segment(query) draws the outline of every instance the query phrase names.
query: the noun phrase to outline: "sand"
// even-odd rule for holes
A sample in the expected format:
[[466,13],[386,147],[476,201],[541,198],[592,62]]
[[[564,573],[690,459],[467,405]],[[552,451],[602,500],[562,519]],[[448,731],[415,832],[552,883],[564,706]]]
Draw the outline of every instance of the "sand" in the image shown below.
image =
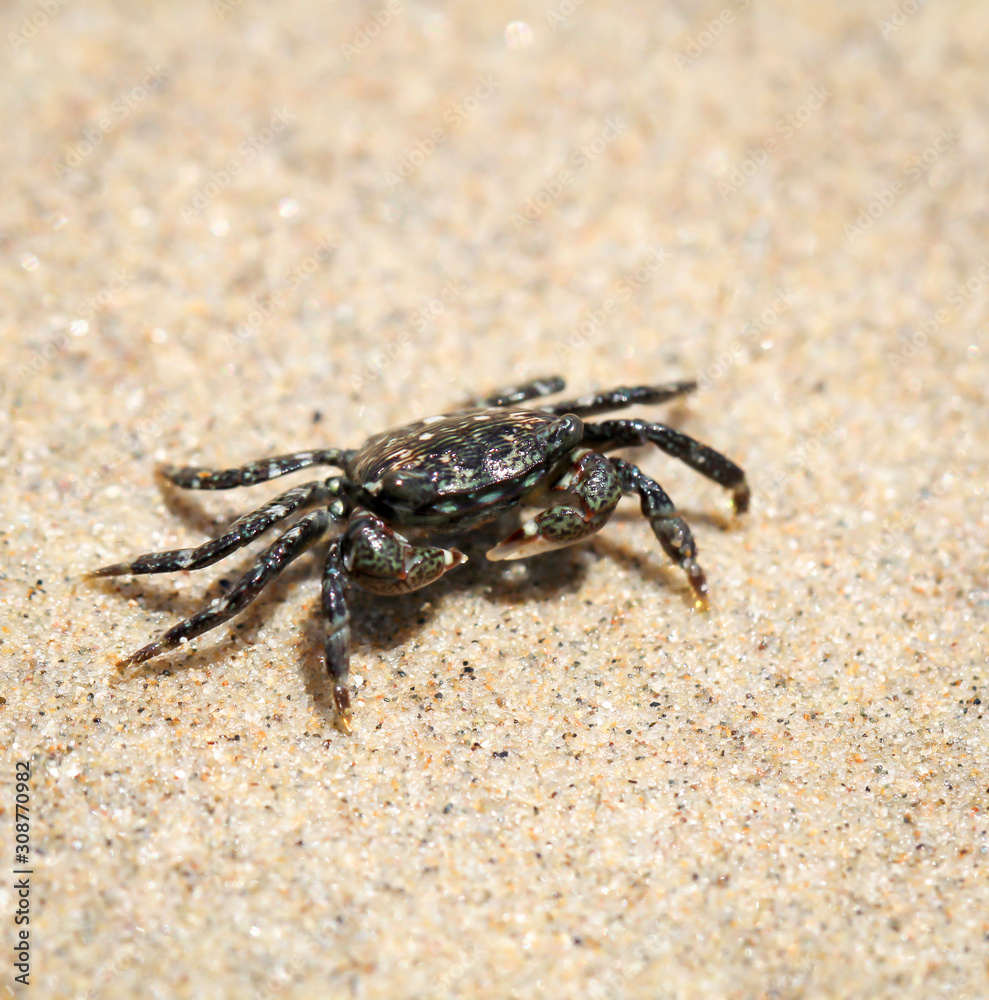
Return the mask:
[[[3,13],[0,367],[2,673],[4,986],[18,930],[29,929],[31,997],[692,998],[989,998],[989,741],[987,737],[989,268],[986,8],[978,3],[762,4],[423,4],[179,3],[136,9],[95,1],[20,5]],[[358,445],[371,433],[457,405],[473,393],[559,371],[573,392],[697,377],[701,388],[681,402],[628,414],[665,421],[731,455],[750,475],[752,510],[733,521],[725,491],[653,448],[624,453],[663,484],[695,531],[712,605],[701,614],[631,499],[594,540],[523,563],[488,563],[495,530],[462,539],[470,563],[429,588],[401,598],[353,597],[354,735],[336,730],[322,663],[318,550],[299,559],[240,619],[116,680],[114,662],[225,591],[260,546],[196,573],[87,582],[85,571],[144,552],[193,545],[309,473],[245,490],[182,497],[155,484],[155,463],[230,465],[303,448]],[[29,763],[30,876],[12,875],[17,761]],[[13,923],[22,878],[28,878],[30,925]]]

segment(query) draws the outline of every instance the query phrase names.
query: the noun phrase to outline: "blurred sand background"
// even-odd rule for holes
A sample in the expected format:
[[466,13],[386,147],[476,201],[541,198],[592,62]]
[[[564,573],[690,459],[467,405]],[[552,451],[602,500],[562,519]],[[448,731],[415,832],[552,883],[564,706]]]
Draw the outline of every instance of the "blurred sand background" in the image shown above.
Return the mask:
[[[989,215],[989,8],[977,2],[555,3],[126,3],[51,0],[2,10],[0,268],[2,701],[4,864],[11,868],[13,761],[31,762],[32,997],[354,997],[989,998],[989,741],[986,730]],[[313,446],[355,446],[373,432],[456,405],[472,392],[555,371],[572,391],[698,377],[703,389],[678,405],[646,411],[725,451],[749,471],[753,510],[732,526],[724,491],[655,451],[630,455],[664,484],[694,528],[711,587],[711,612],[695,614],[683,575],[669,566],[632,500],[592,542],[524,563],[488,564],[493,535],[465,540],[471,563],[427,590],[401,599],[354,599],[355,735],[336,732],[323,676],[317,552],[301,559],[239,620],[112,685],[113,662],[216,596],[250,561],[249,551],[199,573],[85,583],[84,571],[141,552],[190,545],[307,474],[248,490],[183,499],[155,487],[155,462],[228,464]],[[15,900],[9,875],[0,889],[5,988],[9,981]]]

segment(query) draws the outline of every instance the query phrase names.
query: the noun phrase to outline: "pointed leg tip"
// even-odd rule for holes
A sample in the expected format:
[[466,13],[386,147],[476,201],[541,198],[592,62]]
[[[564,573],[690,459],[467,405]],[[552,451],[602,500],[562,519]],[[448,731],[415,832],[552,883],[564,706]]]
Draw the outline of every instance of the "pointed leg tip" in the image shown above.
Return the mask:
[[732,498],[733,513],[737,516],[744,514],[749,508],[751,496],[749,486],[743,481],[740,485],[734,488]]
[[140,649],[117,662],[115,668],[119,673],[132,666],[140,664],[154,657],[164,651],[160,643],[153,643]]
[[94,570],[88,571],[82,575],[84,579],[92,579],[106,577],[125,575],[129,573],[129,564],[123,563],[105,566]]
[[683,565],[688,577],[689,582],[694,594],[694,607],[698,612],[708,611],[710,606],[708,598],[709,590],[704,572],[696,562],[692,560]]
[[333,693],[334,701],[337,712],[335,723],[337,728],[346,735],[351,735],[353,731],[353,716],[348,688],[342,685],[335,685]]

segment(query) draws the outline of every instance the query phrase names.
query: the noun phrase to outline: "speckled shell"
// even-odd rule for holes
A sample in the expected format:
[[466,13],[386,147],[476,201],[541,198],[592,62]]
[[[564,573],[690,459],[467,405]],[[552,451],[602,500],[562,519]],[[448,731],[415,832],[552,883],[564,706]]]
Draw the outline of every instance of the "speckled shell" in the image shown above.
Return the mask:
[[521,409],[472,409],[427,418],[370,438],[348,466],[348,474],[363,486],[380,479],[387,471],[411,469],[434,476],[443,494],[475,493],[500,486],[517,484],[546,459],[545,449],[535,434],[558,419],[550,414]]

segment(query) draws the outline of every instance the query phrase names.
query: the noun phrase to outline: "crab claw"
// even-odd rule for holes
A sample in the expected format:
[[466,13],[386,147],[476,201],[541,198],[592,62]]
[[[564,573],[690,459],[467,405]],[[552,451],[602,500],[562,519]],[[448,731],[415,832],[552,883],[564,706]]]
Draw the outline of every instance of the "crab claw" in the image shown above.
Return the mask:
[[408,540],[369,512],[363,511],[355,514],[341,539],[341,551],[344,564],[351,577],[365,589],[377,593],[389,595],[411,592],[432,583],[449,570],[467,561],[467,556],[457,548],[448,549],[410,544]]
[[578,511],[571,507],[561,505],[547,509],[534,517],[486,553],[487,560],[496,561],[520,559],[565,547],[597,529],[598,525],[589,526],[585,517]]

